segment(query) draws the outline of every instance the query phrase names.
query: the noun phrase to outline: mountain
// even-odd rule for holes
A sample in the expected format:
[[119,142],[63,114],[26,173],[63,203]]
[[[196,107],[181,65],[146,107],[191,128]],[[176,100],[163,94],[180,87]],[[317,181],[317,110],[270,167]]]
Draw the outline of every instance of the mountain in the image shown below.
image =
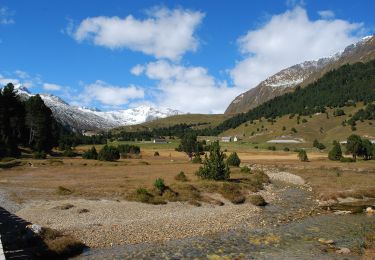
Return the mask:
[[351,64],[357,62],[366,62],[375,59],[375,35],[365,37],[360,41],[354,44],[347,46],[344,50],[329,57],[325,57],[317,60],[309,61],[294,65],[288,68],[284,69],[263,81],[260,84],[246,92],[236,97],[226,109],[225,114],[235,114],[248,111],[273,98],[292,91],[299,85],[303,87],[315,81],[320,78],[326,73],[343,65],[348,63]]
[[[47,106],[51,109],[56,120],[65,126],[67,126],[77,131],[99,131],[121,126],[138,124],[154,120],[160,118],[164,118],[175,115],[182,114],[180,111],[170,109],[158,110],[149,106],[142,106],[130,109],[104,112],[94,108],[94,109],[69,105],[59,97],[49,94],[39,94]],[[14,87],[23,100],[28,98],[32,95],[27,88],[19,84]]]

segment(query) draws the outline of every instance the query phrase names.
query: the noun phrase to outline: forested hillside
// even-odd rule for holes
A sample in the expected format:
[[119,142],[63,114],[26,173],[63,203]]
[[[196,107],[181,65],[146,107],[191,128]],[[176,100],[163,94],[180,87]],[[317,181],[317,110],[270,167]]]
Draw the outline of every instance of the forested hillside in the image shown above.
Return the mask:
[[244,122],[254,120],[261,118],[274,118],[285,115],[290,114],[311,115],[317,112],[324,112],[326,107],[339,107],[358,102],[368,103],[375,100],[375,60],[365,63],[358,63],[351,65],[345,65],[328,73],[320,79],[304,88],[297,87],[295,92],[285,94],[268,101],[246,113],[242,113],[226,120],[215,128],[202,130],[200,134],[205,135],[217,135],[231,128],[235,128]]

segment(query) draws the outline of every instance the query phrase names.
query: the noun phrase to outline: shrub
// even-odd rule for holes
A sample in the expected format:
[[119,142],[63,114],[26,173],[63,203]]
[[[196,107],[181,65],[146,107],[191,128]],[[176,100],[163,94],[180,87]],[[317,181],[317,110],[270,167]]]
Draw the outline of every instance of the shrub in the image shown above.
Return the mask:
[[287,152],[291,150],[287,147],[284,147],[283,151]]
[[335,111],[334,109],[333,116],[335,117],[345,115],[345,114],[344,110],[340,109],[336,109]]
[[236,152],[234,152],[230,154],[226,161],[229,166],[232,166],[239,167],[239,166],[241,162],[241,161]]
[[250,202],[250,203],[256,206],[266,206],[267,204],[267,203],[261,195],[252,195],[248,198]]
[[203,166],[201,166],[196,174],[201,178],[203,179],[224,180],[229,179],[230,175],[230,170],[227,164],[224,160],[224,153],[220,151],[220,146],[218,142],[216,140],[210,147],[210,151],[209,156],[208,158],[205,154],[205,159],[203,163]]
[[188,181],[188,180],[184,172],[182,170],[180,173],[175,176],[175,180],[184,182]]
[[297,133],[297,131],[294,127],[292,128],[291,129],[291,130],[293,133]]
[[246,166],[241,167],[240,172],[243,173],[251,173],[251,171],[249,167],[245,165]]
[[308,122],[304,117],[302,120],[302,123],[304,123]]
[[234,183],[223,183],[219,191],[223,197],[227,199],[233,203],[234,204],[240,204],[244,203],[246,199],[244,195],[243,195],[241,191],[241,187],[238,184]]
[[140,152],[140,147],[135,145],[123,144],[125,145],[119,145],[117,146],[117,150],[121,153],[125,154],[129,153],[130,154],[139,154]]
[[198,164],[202,163],[202,160],[199,154],[197,152],[197,155],[196,153],[192,159],[192,163],[197,163]]
[[120,159],[120,154],[116,147],[105,145],[100,151],[98,155],[98,160],[105,161],[114,161]]
[[276,147],[274,146],[269,146],[268,149],[269,150],[275,151],[276,149]]
[[143,188],[138,188],[135,193],[128,197],[130,199],[135,201],[157,205],[162,204],[166,204],[166,202],[160,197],[156,197],[150,193],[147,189]]
[[57,190],[57,194],[60,195],[69,195],[73,193],[73,191],[69,189],[62,186],[58,186]]
[[307,162],[308,160],[307,154],[305,150],[301,149],[298,153],[298,157],[301,162]]
[[328,156],[329,159],[335,161],[339,161],[343,158],[342,153],[341,147],[338,141],[334,140],[336,141],[333,141],[333,148],[329,151]]
[[316,138],[313,142],[313,147],[318,148],[320,150],[324,150],[326,148],[324,144],[320,143]]
[[154,183],[154,187],[158,190],[159,194],[163,194],[163,193],[166,189],[167,188],[165,184],[163,179],[161,178],[157,178]]
[[91,148],[83,153],[82,158],[87,159],[91,159],[96,160],[98,158],[98,154],[96,149],[93,145]]
[[340,162],[354,162],[356,161],[352,158],[342,157],[340,160]]
[[32,158],[35,159],[46,159],[47,155],[45,152],[35,152],[32,154]]
[[76,153],[70,148],[72,147],[67,147],[63,153],[63,156],[68,157],[75,157],[76,155]]
[[155,151],[154,154],[154,156],[160,156],[159,152],[157,151]]

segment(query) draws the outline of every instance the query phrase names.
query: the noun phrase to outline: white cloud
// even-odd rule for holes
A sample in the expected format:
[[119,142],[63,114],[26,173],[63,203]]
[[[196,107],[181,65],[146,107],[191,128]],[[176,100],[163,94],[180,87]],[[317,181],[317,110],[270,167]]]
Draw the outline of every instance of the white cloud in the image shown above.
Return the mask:
[[240,50],[245,58],[236,64],[235,68],[230,71],[231,76],[235,85],[248,89],[254,87],[260,82],[268,77],[289,66],[308,60],[316,59],[333,54],[359,39],[353,34],[363,29],[363,24],[353,23],[338,19],[330,20],[319,19],[312,22],[307,15],[306,10],[300,7],[296,7],[279,15],[275,15],[265,24],[260,28],[248,32],[238,40]]
[[322,10],[317,13],[321,16],[322,19],[330,19],[335,17],[335,13],[333,11],[329,10]]
[[94,101],[99,101],[101,104],[109,106],[119,106],[127,104],[129,100],[136,99],[144,98],[144,90],[135,86],[127,86],[129,87],[117,86],[112,85],[100,80],[98,80],[93,83],[85,85],[83,93],[78,97],[83,104],[89,104]]
[[88,18],[82,21],[72,35],[79,43],[85,40],[90,41],[97,45],[113,49],[127,48],[134,51],[140,51],[146,54],[155,56],[157,58],[167,58],[173,60],[178,60],[186,51],[196,51],[198,44],[198,40],[194,34],[196,28],[202,21],[204,14],[198,11],[193,11],[182,9],[153,8],[149,10],[147,19],[141,20],[129,15],[123,19],[119,17],[107,17],[103,16]]
[[16,70],[14,73],[20,78],[22,79],[26,79],[30,77],[28,73],[24,71],[20,70]]
[[14,16],[14,12],[9,10],[7,7],[0,7],[0,24],[7,25],[16,23],[12,17]]
[[0,88],[1,88],[9,83],[18,84],[20,83],[18,79],[10,78],[8,78],[0,74]]
[[143,73],[145,68],[144,67],[144,66],[137,64],[139,65],[134,66],[131,70],[131,73],[134,75],[138,76]]
[[44,83],[43,86],[44,90],[51,91],[58,91],[62,89],[62,86],[56,84],[48,83]]
[[209,75],[208,71],[202,67],[186,67],[179,65],[171,64],[165,61],[150,62],[144,66],[144,74],[150,79],[158,81],[157,90],[154,94],[155,98],[155,103],[160,107],[177,109],[181,111],[195,113],[223,113],[226,107],[234,97],[243,91],[243,89],[229,87],[224,83],[216,81],[213,76]]

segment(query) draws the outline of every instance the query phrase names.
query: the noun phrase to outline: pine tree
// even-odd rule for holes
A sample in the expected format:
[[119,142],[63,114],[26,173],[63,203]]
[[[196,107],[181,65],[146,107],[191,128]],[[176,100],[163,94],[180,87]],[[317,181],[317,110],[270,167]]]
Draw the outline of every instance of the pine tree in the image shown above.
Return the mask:
[[333,148],[329,151],[328,156],[329,159],[335,161],[340,161],[343,156],[342,157],[342,152],[341,147],[338,141],[334,140],[336,141],[333,141]]
[[232,152],[234,153],[231,153],[227,159],[227,163],[230,167],[231,166],[239,167],[239,166],[241,162],[241,161],[236,152]]
[[52,116],[52,111],[45,105],[43,101],[39,95],[34,96],[29,98],[26,102],[26,125],[29,131],[28,143],[34,150],[39,152],[43,151],[46,152],[50,152],[52,148],[56,143],[55,137],[53,135],[53,130],[54,120]]
[[21,101],[14,90],[13,84],[9,83],[0,91],[0,143],[1,147],[0,150],[0,156],[14,156],[19,154],[18,145],[22,143],[22,138],[24,131],[24,120],[25,114],[24,107]]
[[209,156],[205,155],[205,159],[203,163],[203,166],[198,169],[197,175],[203,179],[224,180],[229,179],[230,175],[230,170],[227,163],[225,162],[224,158],[224,154],[220,149],[219,143],[218,142],[214,142],[210,147]]
[[308,159],[307,154],[305,150],[301,149],[300,151],[299,149],[298,155],[298,159],[299,157],[300,161],[304,162],[308,162]]
[[354,160],[356,160],[357,155],[359,155],[361,151],[362,147],[362,141],[360,136],[356,135],[352,134],[354,135],[352,135],[348,137],[346,147],[347,151],[351,153],[353,157]]

